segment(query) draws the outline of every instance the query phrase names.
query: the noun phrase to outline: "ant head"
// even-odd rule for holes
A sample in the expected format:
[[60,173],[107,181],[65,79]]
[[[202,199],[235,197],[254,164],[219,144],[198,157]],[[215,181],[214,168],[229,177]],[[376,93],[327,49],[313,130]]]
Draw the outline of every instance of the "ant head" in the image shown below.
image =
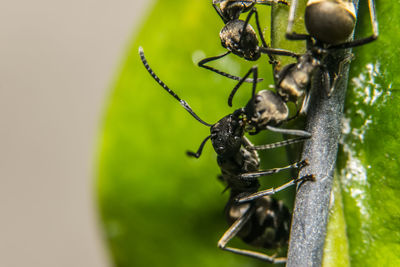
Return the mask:
[[282,101],[281,97],[272,91],[268,90],[262,90],[255,95],[247,104],[245,108],[246,116],[249,121],[250,126],[254,128],[257,132],[262,129],[265,129],[267,125],[277,125],[281,123],[287,119],[289,115],[289,111],[287,105]]
[[211,127],[211,141],[214,148],[217,154],[222,156],[236,153],[240,148],[242,144],[242,139],[244,132],[244,123],[242,119],[231,114],[224,117]]
[[221,45],[233,53],[250,61],[254,61],[260,58],[261,54],[258,47],[258,41],[256,33],[252,27],[248,23],[244,32],[242,32],[245,22],[241,20],[236,20],[232,21],[229,21],[220,32]]
[[343,42],[349,38],[355,26],[355,9],[354,4],[350,1],[330,1],[312,0],[308,2],[305,13],[305,22],[307,30],[311,36],[327,44],[335,44]]
[[238,19],[241,13],[246,12],[251,9],[254,4],[255,3],[232,0],[225,0],[220,3],[220,9],[223,16],[226,21],[230,21],[233,20]]

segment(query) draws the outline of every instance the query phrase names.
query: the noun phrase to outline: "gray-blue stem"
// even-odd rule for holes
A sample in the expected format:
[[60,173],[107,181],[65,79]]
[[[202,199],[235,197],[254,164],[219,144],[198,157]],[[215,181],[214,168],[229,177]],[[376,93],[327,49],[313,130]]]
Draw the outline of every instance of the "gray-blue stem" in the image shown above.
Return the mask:
[[[289,246],[287,265],[288,267],[311,266],[321,266],[328,219],[332,185],[336,161],[339,140],[341,132],[341,121],[343,114],[343,110],[348,79],[349,64],[347,63],[344,67],[335,89],[330,97],[327,97],[326,92],[322,88],[322,75],[314,75],[311,92],[312,96],[307,118],[306,128],[312,135],[311,139],[305,142],[302,154],[302,159],[308,159],[311,164],[302,170],[299,175],[314,174],[316,178],[316,182],[306,182],[298,187],[295,203]],[[336,73],[338,69],[338,64],[352,51],[348,50],[337,51],[327,58],[325,62],[331,74]],[[358,6],[358,0],[354,0],[356,7]]]

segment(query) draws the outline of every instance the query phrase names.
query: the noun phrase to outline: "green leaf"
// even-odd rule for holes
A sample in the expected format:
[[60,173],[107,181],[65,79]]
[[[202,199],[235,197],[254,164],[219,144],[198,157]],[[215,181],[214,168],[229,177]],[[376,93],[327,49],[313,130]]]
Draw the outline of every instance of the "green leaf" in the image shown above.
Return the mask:
[[[398,36],[391,33],[399,31],[399,18],[394,14],[400,14],[399,1],[391,2],[378,1],[376,4],[378,13],[380,35],[378,41],[358,48],[353,51],[356,57],[351,66],[351,73],[346,103],[342,144],[339,153],[338,174],[336,184],[340,189],[343,202],[334,208],[342,211],[334,212],[329,224],[333,223],[337,226],[329,225],[328,244],[334,240],[344,230],[347,236],[348,244],[335,243],[336,251],[332,246],[325,251],[325,266],[344,266],[337,264],[349,256],[350,266],[396,266],[400,264],[400,209],[398,203],[398,196],[400,192],[400,179],[399,141],[400,113],[398,107],[400,99],[399,91],[400,87],[398,57],[400,50],[397,44]],[[360,1],[360,6],[357,30],[357,38],[370,35],[371,29],[368,8],[365,1]],[[334,256],[328,255],[329,251],[333,252]],[[337,217],[343,215],[343,221]]]

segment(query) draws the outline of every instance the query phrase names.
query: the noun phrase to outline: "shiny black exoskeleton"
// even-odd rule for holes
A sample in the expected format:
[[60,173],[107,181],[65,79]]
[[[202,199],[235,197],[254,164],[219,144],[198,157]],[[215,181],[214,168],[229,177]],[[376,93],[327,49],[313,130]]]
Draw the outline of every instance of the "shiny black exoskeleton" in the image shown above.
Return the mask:
[[355,7],[352,1],[346,0],[326,1],[328,0],[308,0],[305,12],[305,23],[307,31],[310,35],[323,42],[329,44],[334,44],[344,42],[348,39],[354,30],[356,19],[356,12]]
[[[140,46],[139,53],[142,61],[146,69],[155,80],[187,110],[196,120],[210,128],[210,135],[204,139],[196,153],[188,151],[188,155],[199,158],[207,140],[210,138],[214,149],[217,154],[217,161],[221,169],[223,180],[227,182],[229,188],[236,188],[243,192],[248,192],[250,195],[237,200],[239,202],[245,202],[262,196],[263,193],[267,194],[271,194],[271,190],[257,192],[259,185],[257,178],[259,177],[278,172],[285,169],[302,167],[304,162],[296,163],[283,168],[279,168],[263,171],[259,171],[259,158],[256,150],[268,149],[303,141],[306,138],[310,137],[309,133],[302,131],[298,135],[302,138],[291,139],[273,144],[258,146],[253,146],[250,142],[244,135],[247,126],[252,126],[246,117],[247,112],[246,108],[241,108],[236,110],[231,114],[225,116],[214,124],[205,123],[190,107],[187,103],[183,100],[158,78],[148,64],[142,48]],[[247,105],[249,108],[253,102],[254,93],[253,96]],[[255,93],[256,82],[257,78],[255,78],[253,84],[254,91]],[[244,79],[243,77],[239,84],[243,83]],[[276,130],[273,127],[272,131]],[[267,127],[264,129],[271,129]]]
[[[269,5],[279,3],[287,5],[286,0],[250,0],[246,1],[230,0],[213,0],[213,6],[225,24],[219,34],[222,46],[229,51],[219,56],[205,58],[198,63],[199,66],[208,69],[226,77],[236,80],[240,80],[240,77],[234,76],[204,64],[219,59],[231,53],[250,61],[254,61],[259,59],[262,53],[267,53],[271,63],[275,64],[277,63],[273,56],[269,52],[265,52],[264,48],[268,47],[263,35],[259,21],[258,12],[254,5],[259,4]],[[249,21],[254,13],[255,16],[257,29],[259,33],[262,46],[259,46],[259,41],[256,32],[249,23]],[[243,13],[247,12],[250,11],[245,20],[240,20],[239,16]],[[253,82],[250,79],[246,82]]]
[[268,90],[263,90],[256,93],[256,88],[257,84],[256,82],[258,75],[258,66],[253,66],[233,89],[228,99],[228,105],[232,106],[233,97],[241,86],[246,78],[252,74],[254,79],[252,93],[252,97],[243,110],[246,115],[247,121],[247,128],[250,134],[255,134],[262,130],[268,130],[285,134],[299,136],[302,138],[306,138],[312,136],[307,132],[299,130],[276,128],[276,126],[280,126],[281,124],[290,120],[289,115],[289,110],[286,103],[288,100],[278,93]]
[[[209,124],[203,121],[190,107],[187,103],[183,100],[158,78],[148,64],[142,48],[139,48],[140,57],[146,69],[157,83],[172,96],[179,101],[182,106],[197,120],[210,128],[210,134],[201,144],[197,152],[188,152],[188,155],[198,158],[201,154],[206,141],[210,138],[217,155],[217,161],[221,171],[221,178],[227,185],[231,192],[230,204],[233,209],[234,205],[238,206],[249,203],[252,208],[254,205],[262,207],[258,200],[296,184],[297,182],[313,178],[312,175],[292,179],[287,183],[276,188],[258,191],[260,185],[258,179],[259,177],[294,168],[300,169],[306,165],[308,161],[301,161],[285,167],[259,171],[260,162],[257,150],[264,149],[269,149],[303,141],[305,137],[288,140],[272,144],[260,146],[253,146],[250,142],[244,135],[248,122],[246,112],[246,108],[241,108],[224,117],[214,124]],[[236,229],[234,225],[245,223],[249,219],[242,219],[252,214],[246,212],[232,225],[219,242],[219,247],[225,250],[236,252],[231,248],[224,246],[236,233],[232,235],[228,232],[233,228],[240,232],[241,226]],[[270,262],[275,262],[275,258],[262,253],[251,251],[242,251],[238,254],[246,255]],[[255,76],[253,84],[254,92],[257,78]],[[249,107],[253,102],[254,94],[248,105]],[[245,76],[240,82],[244,82]]]

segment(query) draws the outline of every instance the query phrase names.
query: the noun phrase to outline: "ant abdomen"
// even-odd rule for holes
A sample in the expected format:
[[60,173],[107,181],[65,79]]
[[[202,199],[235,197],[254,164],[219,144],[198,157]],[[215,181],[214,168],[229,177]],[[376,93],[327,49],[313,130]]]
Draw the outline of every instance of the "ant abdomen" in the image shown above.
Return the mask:
[[230,51],[234,54],[244,58],[247,60],[254,61],[260,58],[261,54],[258,48],[258,44],[259,42],[254,29],[248,23],[243,33],[242,31],[245,25],[245,22],[241,20],[234,20],[226,23],[226,24],[220,32],[220,37],[222,46]]
[[348,1],[332,1],[310,0],[307,5],[305,13],[305,25],[310,35],[323,42],[329,44],[335,44],[343,42],[347,40],[353,32],[355,25],[355,8],[352,2]]
[[251,216],[238,233],[238,236],[245,242],[256,247],[268,249],[276,249],[286,244],[288,240],[289,234],[291,216],[287,207],[280,201],[268,196],[265,196],[256,200],[252,203],[238,204],[228,203],[226,210],[226,214],[228,222],[232,223],[244,215],[244,214],[249,208],[254,209]]

